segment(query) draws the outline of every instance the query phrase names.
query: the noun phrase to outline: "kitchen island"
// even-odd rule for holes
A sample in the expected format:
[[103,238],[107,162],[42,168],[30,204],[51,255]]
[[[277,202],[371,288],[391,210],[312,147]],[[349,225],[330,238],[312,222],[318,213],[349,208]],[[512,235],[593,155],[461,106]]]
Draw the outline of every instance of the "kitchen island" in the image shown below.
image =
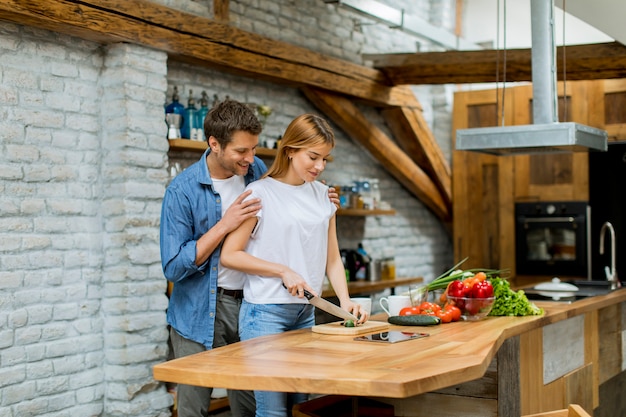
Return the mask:
[[430,337],[394,344],[356,342],[352,336],[318,334],[308,329],[258,338],[154,366],[154,379],[171,382],[239,389],[256,389],[376,398],[394,405],[396,416],[432,415],[433,410],[440,415],[488,415],[513,416],[564,408],[571,403],[579,403],[589,412],[599,406],[599,386],[624,371],[622,340],[624,332],[626,289],[620,289],[607,295],[588,298],[574,303],[545,302],[537,303],[546,310],[543,316],[521,317],[489,317],[480,321],[452,323],[429,327],[390,327],[406,331],[428,332]]

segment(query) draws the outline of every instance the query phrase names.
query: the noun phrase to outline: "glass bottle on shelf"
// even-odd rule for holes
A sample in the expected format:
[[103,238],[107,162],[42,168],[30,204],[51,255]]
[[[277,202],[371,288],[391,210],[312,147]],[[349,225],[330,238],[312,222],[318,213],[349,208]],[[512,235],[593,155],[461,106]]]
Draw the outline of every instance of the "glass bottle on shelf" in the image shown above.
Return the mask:
[[172,97],[172,102],[166,105],[165,109],[165,113],[173,113],[182,115],[184,110],[184,106],[179,102],[180,98],[179,97],[177,86],[174,86]]
[[371,259],[361,243],[358,244],[357,252],[360,256],[360,260],[361,262],[358,269],[356,273],[356,280],[362,280],[366,279],[369,275],[369,271]]
[[370,181],[369,179],[362,178],[358,181],[359,187],[359,193],[363,201],[363,209],[373,209],[373,200]]
[[[174,86],[172,97],[172,101],[165,106],[166,119],[166,123],[168,126],[168,132],[167,139],[175,139],[180,137],[180,130],[184,123],[184,107],[179,101],[179,96],[177,86]],[[179,115],[179,117],[167,117],[168,113],[169,114]]]
[[204,126],[204,120],[209,111],[208,104],[208,96],[204,90],[200,101],[200,109],[196,113],[196,124],[195,122],[196,130],[196,139],[202,141],[208,140],[205,138],[203,126]]
[[376,178],[372,178],[371,180],[370,178],[370,183],[372,202],[372,209],[376,209],[380,208],[381,196],[379,182],[380,181]]
[[189,90],[189,94],[188,105],[184,110],[184,122],[181,129],[181,134],[183,138],[188,139],[196,140],[197,133],[196,118],[196,112],[195,101],[192,96],[192,90]]

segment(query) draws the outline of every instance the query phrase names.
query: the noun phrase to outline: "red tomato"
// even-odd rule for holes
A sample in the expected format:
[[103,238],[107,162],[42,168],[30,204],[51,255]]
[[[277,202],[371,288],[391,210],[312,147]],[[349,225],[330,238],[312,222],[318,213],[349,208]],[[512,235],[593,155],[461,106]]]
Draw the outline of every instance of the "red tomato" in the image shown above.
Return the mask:
[[493,296],[493,289],[492,284],[488,281],[485,280],[475,283],[471,290],[471,298],[488,298]]
[[465,286],[461,280],[455,280],[450,283],[448,287],[448,296],[457,297],[464,297],[467,295],[465,295],[467,290]]
[[444,307],[444,310],[450,312],[452,316],[452,321],[456,321],[460,320],[461,315],[461,311],[457,306],[449,304]]
[[422,313],[422,314],[430,312],[439,313],[437,312],[441,311],[441,306],[435,303],[426,301],[421,303],[419,307]]
[[399,314],[400,316],[411,315],[417,315],[421,314],[420,308],[417,306],[414,306],[410,307],[406,307],[400,310]]
[[482,304],[482,300],[477,300],[472,298],[468,298],[470,299],[467,299],[464,307],[467,314],[472,315],[479,313],[483,306]]
[[448,323],[452,321],[452,312],[449,311],[445,309],[444,309],[437,313],[437,317],[439,317],[440,318],[442,323]]

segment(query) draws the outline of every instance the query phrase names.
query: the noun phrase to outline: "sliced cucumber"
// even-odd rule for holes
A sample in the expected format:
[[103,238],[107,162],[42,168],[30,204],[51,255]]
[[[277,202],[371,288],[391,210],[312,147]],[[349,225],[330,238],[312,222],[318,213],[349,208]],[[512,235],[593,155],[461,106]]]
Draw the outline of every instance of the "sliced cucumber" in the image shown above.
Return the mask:
[[437,325],[441,323],[441,319],[439,317],[427,315],[408,315],[404,316],[390,316],[387,321],[392,324],[406,326],[428,326]]

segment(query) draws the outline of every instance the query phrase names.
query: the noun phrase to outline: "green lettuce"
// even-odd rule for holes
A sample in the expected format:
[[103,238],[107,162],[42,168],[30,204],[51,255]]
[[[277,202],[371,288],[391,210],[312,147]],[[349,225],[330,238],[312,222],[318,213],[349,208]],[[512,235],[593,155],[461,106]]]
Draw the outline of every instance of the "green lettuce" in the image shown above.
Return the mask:
[[511,289],[508,280],[497,277],[492,277],[490,281],[494,289],[495,300],[492,309],[489,314],[491,316],[517,316],[540,315],[544,313],[543,309],[538,307],[533,303],[528,300],[523,290],[515,291]]

